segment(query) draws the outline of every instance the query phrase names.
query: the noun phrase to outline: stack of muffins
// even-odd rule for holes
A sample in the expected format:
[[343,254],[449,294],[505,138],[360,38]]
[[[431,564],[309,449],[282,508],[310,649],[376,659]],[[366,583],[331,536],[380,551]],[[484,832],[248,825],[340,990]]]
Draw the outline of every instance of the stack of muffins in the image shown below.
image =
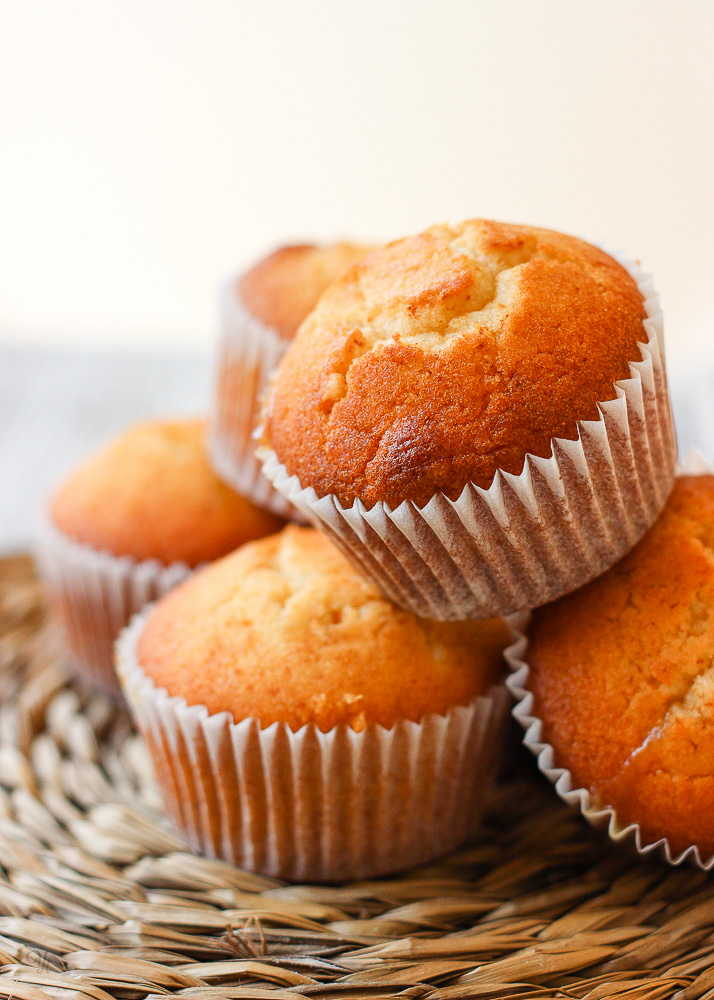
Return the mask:
[[714,478],[681,477],[673,492],[676,450],[664,370],[662,319],[651,281],[638,267],[577,239],[542,229],[477,220],[433,229],[378,249],[345,245],[283,248],[224,289],[222,339],[213,412],[205,438],[201,421],[138,427],[75,474],[54,497],[40,537],[40,562],[69,647],[83,676],[112,682],[108,648],[122,627],[115,660],[124,692],[152,753],[168,812],[194,849],[285,879],[329,881],[388,873],[423,863],[469,839],[499,763],[509,702],[502,654],[510,639],[502,617],[536,608],[530,623],[520,614],[510,619],[511,630],[525,629],[506,652],[526,739],[560,792],[598,822],[606,814],[612,836],[633,836],[639,849],[661,846],[670,861],[692,855],[702,864],[714,850],[707,727],[714,649]]

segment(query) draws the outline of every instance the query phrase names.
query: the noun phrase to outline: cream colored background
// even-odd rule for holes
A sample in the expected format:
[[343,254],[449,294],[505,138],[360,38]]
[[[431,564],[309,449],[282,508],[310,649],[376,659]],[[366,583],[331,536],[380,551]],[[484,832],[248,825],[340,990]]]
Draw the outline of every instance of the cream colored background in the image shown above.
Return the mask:
[[670,2],[545,0],[492,2],[261,0],[0,0],[0,338],[6,341],[161,346],[209,346],[213,332],[216,283],[226,274],[280,241],[341,236],[387,239],[439,221],[479,215],[548,225],[628,248],[654,271],[663,297],[671,361],[683,365],[699,347],[707,349],[714,326],[714,198],[714,5],[703,0]]

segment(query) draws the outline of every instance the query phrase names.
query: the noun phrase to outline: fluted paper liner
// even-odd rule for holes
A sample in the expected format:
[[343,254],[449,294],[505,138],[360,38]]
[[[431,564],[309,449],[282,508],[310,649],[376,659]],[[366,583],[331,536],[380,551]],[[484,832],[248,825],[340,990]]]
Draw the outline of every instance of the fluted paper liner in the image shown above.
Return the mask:
[[[695,844],[679,852],[673,851],[667,837],[654,841],[645,841],[638,823],[626,824],[620,820],[614,808],[597,804],[590,790],[576,785],[569,769],[558,766],[554,747],[543,740],[543,723],[533,712],[534,698],[528,687],[529,667],[527,661],[528,640],[525,633],[529,616],[525,613],[511,618],[509,623],[514,639],[504,654],[512,672],[505,682],[516,702],[512,715],[525,731],[523,743],[537,759],[539,769],[554,786],[557,793],[564,802],[581,813],[593,827],[604,830],[613,841],[627,846],[643,856],[656,855],[675,867],[686,862],[708,871],[714,867],[714,855],[704,858]],[[698,455],[689,455],[682,470],[688,474],[709,473],[713,471]]]
[[218,356],[218,367],[208,437],[208,451],[214,470],[227,484],[259,506],[266,508],[281,518],[302,520],[297,511],[266,479],[255,456],[256,444],[253,435],[259,416],[261,398],[270,376],[289,347],[290,341],[280,336],[277,330],[263,323],[247,310],[238,296],[235,279],[224,285],[221,294],[221,338]]
[[441,619],[488,618],[543,604],[588,582],[623,556],[654,522],[673,485],[676,445],[665,376],[662,315],[651,277],[630,260],[614,255],[635,279],[646,306],[640,361],[629,363],[630,377],[614,383],[615,399],[599,403],[599,419],[579,421],[577,440],[553,438],[550,458],[527,455],[520,475],[498,471],[488,490],[469,483],[455,502],[438,492],[422,509],[407,500],[394,509],[381,502],[368,510],[359,499],[345,508],[333,494],[320,498],[312,487],[303,488],[297,476],[291,476],[269,446],[259,450],[265,475],[282,494],[335,542],[349,559],[399,605],[420,616]]
[[117,643],[117,670],[136,723],[150,749],[168,813],[195,852],[222,858],[249,870],[294,881],[327,882],[376,876],[413,867],[445,853],[467,840],[476,828],[497,766],[511,698],[502,684],[464,706],[456,706],[443,715],[431,714],[418,723],[402,719],[389,729],[373,724],[358,733],[345,724],[323,733],[312,723],[294,731],[279,722],[262,729],[257,717],[235,722],[231,713],[210,714],[205,705],[195,707],[157,687],[141,668],[136,655],[137,642],[151,608],[134,618]]
[[193,570],[182,561],[166,566],[156,560],[137,561],[128,556],[118,557],[108,552],[96,550],[69,537],[53,525],[47,515],[42,515],[36,528],[35,557],[56,619],[70,654],[70,662],[78,676],[90,686],[115,694],[120,692],[114,668],[114,644],[117,637],[133,616],[189,576]]

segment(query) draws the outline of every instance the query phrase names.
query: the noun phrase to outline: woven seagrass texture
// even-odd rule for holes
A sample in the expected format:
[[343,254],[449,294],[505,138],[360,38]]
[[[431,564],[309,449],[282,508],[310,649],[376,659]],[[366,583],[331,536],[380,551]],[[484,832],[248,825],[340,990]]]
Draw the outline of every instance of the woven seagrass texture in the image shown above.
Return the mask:
[[506,783],[494,800],[479,841],[439,863],[398,878],[333,887],[289,886],[190,854],[162,818],[146,752],[124,713],[99,696],[82,694],[69,681],[44,620],[41,596],[28,559],[0,560],[0,997],[16,1000],[100,1000],[167,996],[280,1000],[399,997],[457,1000],[464,998],[681,998],[714,997],[714,885],[704,872],[635,860],[592,832],[534,772]]

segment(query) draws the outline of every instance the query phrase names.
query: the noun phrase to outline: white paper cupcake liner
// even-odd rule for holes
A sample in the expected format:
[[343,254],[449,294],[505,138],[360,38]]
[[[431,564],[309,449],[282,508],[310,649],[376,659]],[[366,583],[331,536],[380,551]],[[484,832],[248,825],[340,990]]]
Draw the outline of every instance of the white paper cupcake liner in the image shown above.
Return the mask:
[[420,616],[438,619],[489,618],[537,606],[587,583],[623,556],[652,524],[667,499],[673,483],[676,445],[665,375],[662,315],[651,277],[630,260],[614,255],[635,279],[646,306],[640,361],[629,363],[630,377],[614,383],[616,398],[598,403],[599,418],[579,422],[577,440],[554,438],[549,459],[527,454],[523,471],[518,475],[498,471],[488,490],[469,483],[455,502],[438,492],[422,509],[407,500],[394,509],[381,502],[368,510],[359,499],[345,508],[333,494],[320,498],[313,488],[304,488],[296,476],[291,476],[269,446],[258,450],[264,473],[274,486],[313,523],[327,533],[353,563],[399,605]]
[[[597,806],[591,791],[582,787],[577,787],[569,770],[558,765],[553,746],[543,740],[543,721],[533,714],[534,697],[528,688],[529,667],[527,661],[527,637],[525,633],[529,619],[529,613],[511,616],[508,623],[515,641],[505,650],[504,655],[512,672],[505,682],[516,701],[512,714],[524,730],[523,743],[537,759],[538,768],[554,786],[559,797],[572,808],[578,810],[593,827],[606,831],[610,839],[631,849],[641,856],[654,855],[675,866],[688,862],[708,872],[714,867],[714,855],[704,858],[695,844],[679,852],[673,850],[667,838],[651,841],[644,840],[639,824],[621,822],[614,808]],[[681,471],[690,475],[714,472],[700,455],[692,452],[683,464]]]
[[119,693],[119,687],[114,668],[114,641],[135,614],[167,592],[190,575],[193,569],[181,561],[166,566],[155,560],[137,561],[129,557],[118,557],[75,541],[54,526],[47,515],[43,515],[37,526],[35,540],[35,557],[57,622],[70,655],[70,662],[77,675],[88,684],[110,693]]
[[255,456],[256,443],[252,435],[258,421],[262,396],[271,375],[290,345],[290,341],[281,337],[275,329],[261,322],[245,308],[238,296],[235,278],[222,287],[220,316],[221,328],[217,375],[208,434],[208,453],[215,471],[227,484],[256,504],[285,519],[302,520],[297,511],[266,479]]
[[465,706],[425,717],[419,724],[401,719],[390,729],[372,724],[359,733],[345,724],[323,733],[312,723],[294,731],[279,722],[262,729],[257,717],[235,722],[231,713],[210,714],[206,706],[189,706],[183,698],[171,696],[148,678],[137,661],[136,644],[151,608],[135,618],[117,642],[117,669],[137,726],[151,750],[167,811],[194,851],[229,861],[250,870],[294,881],[327,882],[369,877],[410,868],[443,854],[467,840],[476,829],[497,767],[511,698],[502,684]]

